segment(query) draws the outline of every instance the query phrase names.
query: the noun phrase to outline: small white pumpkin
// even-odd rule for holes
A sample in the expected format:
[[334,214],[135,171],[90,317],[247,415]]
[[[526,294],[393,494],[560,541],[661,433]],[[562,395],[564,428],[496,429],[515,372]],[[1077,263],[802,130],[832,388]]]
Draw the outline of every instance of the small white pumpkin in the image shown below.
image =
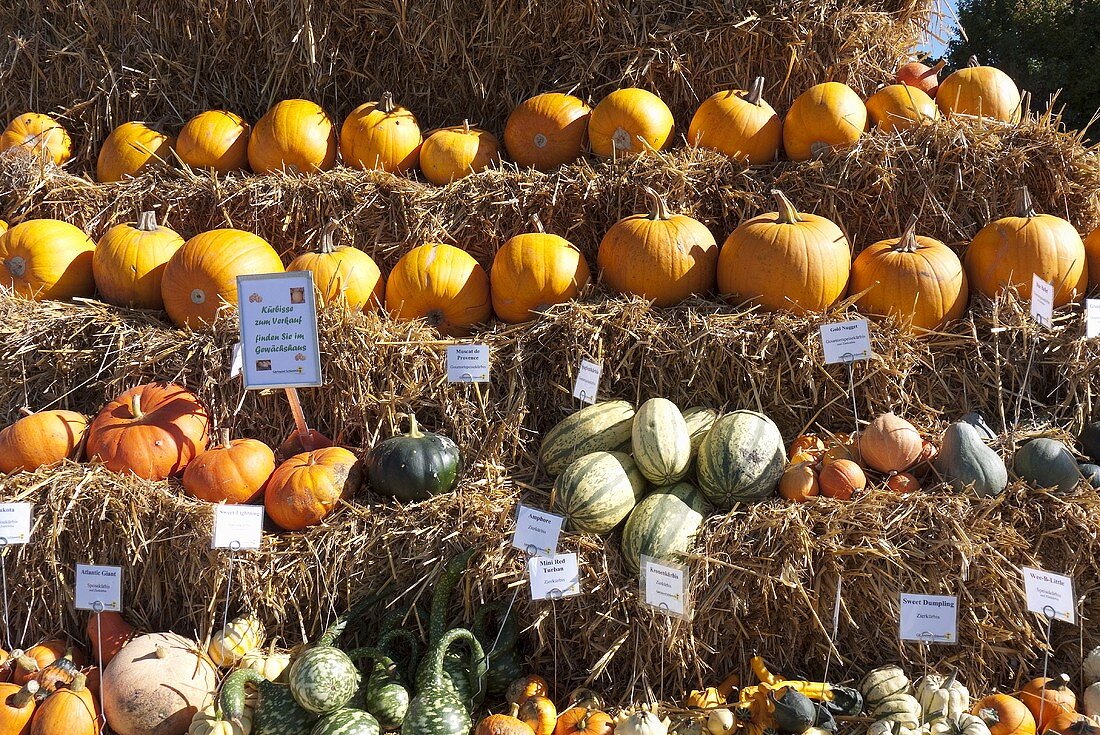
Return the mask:
[[668,718],[661,719],[655,706],[651,709],[650,705],[641,705],[637,710],[625,710],[616,717],[615,731],[616,735],[668,735],[670,723]]
[[1084,659],[1082,671],[1084,683],[1087,687],[1100,681],[1100,645],[1091,651]]
[[205,708],[196,712],[188,730],[188,735],[250,735],[252,728],[252,712],[248,707],[244,709],[239,723],[229,721],[222,718],[216,711],[214,705],[210,705]]
[[255,671],[269,681],[274,682],[285,682],[287,670],[291,662],[291,653],[276,651],[274,639],[266,651],[258,648],[244,655],[241,659],[240,664],[242,668],[247,668]]
[[927,728],[911,728],[895,720],[882,719],[874,722],[869,726],[867,731],[868,735],[931,735],[927,732]]
[[221,630],[214,634],[208,646],[208,655],[219,667],[229,668],[238,664],[244,656],[263,646],[266,636],[266,632],[262,623],[254,614],[233,619]]
[[910,680],[902,669],[896,665],[887,665],[868,672],[859,683],[858,688],[867,706],[872,709],[885,699],[900,694],[911,693]]
[[709,712],[707,717],[706,730],[709,735],[732,735],[737,729],[737,724],[733,711],[729,709],[714,709]]
[[930,724],[931,735],[990,735],[989,727],[980,717],[967,713],[963,713],[957,716],[949,716],[938,719]]
[[919,681],[915,688],[915,695],[922,709],[923,714],[922,723],[932,723],[945,718],[955,718],[970,711],[970,694],[967,688],[957,680],[956,671],[949,676],[945,678],[937,674],[929,674]]
[[1082,703],[1083,713],[1087,716],[1094,719],[1100,718],[1100,680],[1088,686],[1083,692]]
[[899,694],[885,699],[872,711],[876,720],[894,722],[911,729],[919,728],[922,723],[922,709],[920,703],[914,696],[907,694]]

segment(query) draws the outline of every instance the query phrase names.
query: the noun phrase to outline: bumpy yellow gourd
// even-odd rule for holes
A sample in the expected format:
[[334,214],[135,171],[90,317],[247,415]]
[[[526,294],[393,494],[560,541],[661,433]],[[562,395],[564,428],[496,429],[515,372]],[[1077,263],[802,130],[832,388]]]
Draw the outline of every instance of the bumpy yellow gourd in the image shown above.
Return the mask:
[[250,735],[252,730],[252,711],[248,707],[244,708],[239,721],[233,722],[224,719],[217,713],[213,704],[204,709],[196,712],[188,730],[188,735]]
[[220,667],[227,668],[238,664],[244,656],[260,648],[266,639],[266,632],[261,622],[253,615],[238,618],[230,622],[220,631],[213,636],[208,646],[208,655]]
[[285,676],[291,661],[291,654],[287,652],[276,652],[274,640],[267,651],[256,649],[244,655],[241,659],[240,664],[242,668],[247,668],[257,672],[266,679],[273,682],[285,680]]

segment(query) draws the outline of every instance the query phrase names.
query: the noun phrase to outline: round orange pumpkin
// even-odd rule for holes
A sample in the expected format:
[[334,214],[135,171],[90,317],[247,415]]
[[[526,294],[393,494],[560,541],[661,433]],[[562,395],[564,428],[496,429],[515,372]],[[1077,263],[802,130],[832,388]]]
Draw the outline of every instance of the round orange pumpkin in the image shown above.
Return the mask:
[[261,173],[284,171],[305,174],[332,168],[336,160],[337,148],[337,136],[333,124],[323,109],[311,101],[300,99],[290,99],[277,102],[253,127],[247,146],[248,161],[254,172]]
[[238,114],[222,110],[210,110],[201,113],[187,122],[181,130],[177,138],[176,151],[181,161],[190,166],[201,169],[211,169],[220,173],[248,170],[248,144],[251,128]]
[[947,118],[953,115],[967,115],[995,119],[1014,124],[1020,120],[1022,111],[1020,92],[1013,80],[1005,73],[993,67],[980,65],[976,57],[971,57],[967,67],[956,71],[941,82],[936,93],[936,103]]
[[532,225],[536,232],[517,235],[509,239],[496,253],[490,273],[490,280],[493,308],[498,318],[510,323],[529,322],[538,313],[553,305],[563,303],[575,297],[588,284],[590,272],[584,257],[576,247],[562,237],[545,232],[537,216],[532,216]]
[[445,185],[471,174],[484,170],[499,159],[499,144],[496,137],[487,131],[471,127],[468,121],[464,121],[463,125],[439,129],[430,134],[421,147],[420,162],[421,169],[428,181],[437,185]]
[[903,64],[897,69],[895,76],[896,83],[919,89],[931,98],[935,98],[939,84],[938,75],[946,65],[945,61],[941,60],[933,67],[929,67],[923,63],[914,61]]
[[522,705],[527,699],[533,696],[549,696],[549,686],[545,679],[538,675],[528,675],[511,681],[506,691],[506,698],[509,703],[518,706]]
[[718,151],[737,161],[745,161],[753,165],[768,163],[776,159],[782,140],[782,120],[771,106],[761,98],[765,78],[757,77],[749,90],[730,90],[716,93],[702,103],[693,117],[689,127],[688,144]]
[[1090,287],[1095,288],[1100,287],[1100,226],[1091,232],[1083,241],[1086,251],[1087,267]]
[[851,500],[855,492],[863,490],[866,486],[866,476],[861,467],[853,461],[845,459],[838,460],[824,463],[818,475],[820,494],[824,496],[840,500]]
[[300,432],[295,428],[276,448],[276,459],[281,462],[291,457],[301,453],[334,446],[333,440],[315,429],[308,429],[307,442],[303,443],[303,438]]
[[15,148],[25,149],[40,159],[50,161],[59,167],[71,158],[71,140],[67,131],[53,118],[44,114],[28,112],[14,117],[0,135],[0,152]]
[[852,264],[850,292],[861,294],[855,305],[861,312],[878,316],[895,316],[916,330],[936,330],[948,322],[960,318],[965,312],[969,294],[967,277],[958,256],[941,241],[915,234],[917,218],[913,216],[901,237],[879,241],[862,250]]
[[349,113],[342,126],[340,136],[340,151],[345,165],[365,170],[378,169],[393,172],[403,172],[417,167],[423,138],[416,116],[406,108],[396,105],[390,92],[385,92],[379,101],[364,103]]
[[886,486],[889,490],[897,494],[902,495],[912,493],[921,490],[920,482],[916,476],[907,472],[900,472],[902,473],[893,474],[887,479]]
[[232,504],[248,503],[257,500],[263,492],[264,485],[277,467],[274,452],[264,443],[254,439],[245,438],[232,440],[228,429],[222,429],[219,444],[198,455],[185,469],[182,478],[182,484],[185,491],[193,497],[213,503],[226,502]]
[[991,735],[1036,735],[1036,723],[1034,717],[1028,708],[1019,700],[1006,694],[991,694],[977,701],[972,708],[972,713],[982,719],[989,728]]
[[321,234],[320,251],[301,254],[287,266],[287,271],[310,271],[313,275],[314,288],[325,303],[345,303],[352,311],[372,311],[380,307],[384,301],[385,283],[380,270],[374,260],[366,252],[350,246],[334,246],[333,227],[329,225]]
[[278,255],[265,240],[254,234],[240,230],[227,228],[209,231],[195,236],[182,245],[169,260],[162,275],[161,288],[164,307],[172,321],[178,326],[194,327],[201,323],[213,323],[219,309],[226,304],[237,306],[237,275],[283,272],[284,268]]
[[531,728],[536,735],[553,735],[557,718],[556,708],[552,700],[544,696],[535,695],[529,698],[520,705],[517,717]]
[[964,263],[970,285],[977,291],[991,298],[1005,288],[1015,287],[1023,299],[1030,299],[1033,273],[1055,287],[1054,307],[1059,307],[1079,300],[1086,290],[1089,275],[1084,244],[1076,230],[1068,221],[1051,215],[1037,214],[1026,186],[1016,188],[1016,215],[1002,218],[988,224],[976,234],[964,256]]
[[846,85],[836,82],[826,82],[812,87],[795,99],[784,120],[783,129],[784,148],[789,159],[793,161],[804,161],[810,158],[816,146],[841,147],[853,144],[861,137],[867,127],[867,108],[857,94]]
[[611,227],[601,241],[597,258],[602,280],[612,289],[620,293],[633,294],[651,300],[658,306],[672,306],[691,296],[704,294],[713,289],[718,251],[714,237],[704,224],[688,216],[670,213],[666,200],[647,187],[645,191],[649,204],[649,212],[624,218]]
[[30,735],[96,735],[100,732],[97,707],[95,700],[87,685],[86,674],[77,673],[71,686],[66,689],[60,689],[48,697],[35,709],[31,722]]
[[934,100],[918,88],[901,84],[886,85],[874,93],[866,102],[867,111],[873,124],[880,130],[890,132],[909,129],[938,118],[939,111]]
[[12,290],[16,295],[36,300],[59,300],[92,296],[95,289],[92,265],[95,243],[80,229],[66,222],[52,219],[36,219],[25,221],[10,228],[0,236],[0,287]]
[[112,304],[158,310],[164,306],[161,290],[162,275],[168,262],[185,241],[176,231],[157,223],[155,211],[141,212],[137,224],[120,224],[113,227],[100,239],[92,258],[93,273],[98,291],[105,301]]
[[32,471],[40,467],[52,465],[67,459],[76,459],[83,442],[88,426],[88,419],[82,414],[65,410],[48,410],[36,413],[26,412],[25,416],[0,431],[0,472],[8,474],[22,470]]
[[208,414],[196,396],[178,385],[167,383],[153,383],[138,386],[123,393],[104,407],[91,423],[88,431],[86,452],[89,459],[101,461],[107,469],[117,473],[130,473],[149,480],[163,480],[183,470],[191,460],[207,448],[209,427]]
[[528,99],[515,108],[509,116],[504,131],[504,143],[510,158],[522,167],[532,167],[541,171],[550,171],[560,166],[577,160],[582,154],[587,138],[587,128],[591,110],[583,101],[571,95],[558,93],[543,93]]
[[818,475],[811,462],[800,462],[788,466],[781,477],[778,488],[780,496],[795,502],[807,502],[820,494]]
[[674,118],[667,105],[656,95],[646,90],[635,88],[625,88],[611,92],[593,109],[589,120],[588,133],[592,152],[601,157],[614,158],[621,155],[643,153],[650,150],[663,150],[671,145],[674,135]]
[[278,467],[268,480],[264,495],[266,513],[277,525],[286,530],[301,530],[318,523],[333,510],[341,499],[350,498],[361,484],[361,467],[355,455],[342,447],[328,447],[296,455],[287,460]]
[[883,472],[899,472],[907,469],[917,462],[923,450],[923,441],[919,433],[911,423],[891,412],[887,412],[876,417],[861,433],[859,437],[858,447],[862,460],[873,469]]
[[171,137],[154,130],[139,122],[127,122],[114,129],[105,140],[100,150],[97,162],[97,180],[101,182],[116,182],[128,177],[133,177],[152,169],[167,166],[172,160],[172,151],[175,141]]
[[1019,698],[1033,715],[1040,733],[1044,732],[1049,722],[1063,712],[1075,712],[1077,701],[1074,693],[1069,686],[1070,677],[1064,673],[1056,677],[1050,678],[1037,677],[1029,681],[1020,692]]
[[515,717],[507,715],[488,715],[477,724],[474,735],[534,735],[534,731],[527,724]]
[[612,735],[615,730],[615,721],[611,716],[604,712],[585,707],[578,707],[569,708],[558,717],[553,735]]
[[469,333],[474,325],[487,321],[491,315],[489,278],[482,267],[465,251],[447,244],[428,243],[415,248],[402,256],[389,275],[386,288],[386,309],[394,318],[405,321],[423,318],[442,333],[451,336],[461,336]]
[[807,433],[799,436],[792,442],[788,449],[788,459],[792,458],[796,455],[802,453],[807,453],[811,455],[818,454],[823,454],[826,448],[824,443],[820,437],[812,433]]
[[40,690],[37,682],[32,680],[23,685],[18,685],[6,682],[0,684],[0,735],[28,735],[31,721],[35,708],[35,694]]
[[784,309],[798,313],[824,310],[842,297],[846,291],[851,267],[850,247],[847,238],[837,225],[822,216],[799,213],[782,192],[773,190],[779,211],[766,213],[741,223],[726,240],[718,260],[717,281],[719,293],[736,300],[750,301],[768,311]]
[[1075,712],[1062,711],[1049,720],[1045,726],[1043,732],[1059,735],[1100,735],[1100,726],[1092,719],[1083,714]]

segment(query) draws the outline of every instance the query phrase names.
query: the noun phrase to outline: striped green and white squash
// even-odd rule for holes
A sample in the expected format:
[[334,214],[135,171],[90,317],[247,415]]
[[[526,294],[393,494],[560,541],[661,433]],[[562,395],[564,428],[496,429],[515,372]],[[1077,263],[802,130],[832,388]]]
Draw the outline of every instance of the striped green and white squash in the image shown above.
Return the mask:
[[703,495],[691,484],[683,482],[656,491],[645,497],[630,514],[623,532],[621,549],[626,564],[635,573],[639,570],[641,555],[671,560],[689,550],[708,510],[708,505]]
[[322,718],[314,726],[310,735],[378,735],[381,731],[379,724],[373,716],[365,711],[352,709],[341,709]]
[[767,416],[753,411],[739,410],[718,418],[701,443],[697,459],[696,475],[700,488],[710,502],[721,510],[730,510],[735,503],[759,502],[773,495],[785,468],[785,450],[782,436],[777,426]]
[[289,671],[288,682],[292,696],[303,709],[318,714],[327,714],[345,707],[359,687],[360,675],[355,664],[348,655],[341,650],[332,646],[317,646],[304,652],[293,661]]
[[858,688],[868,708],[872,710],[888,698],[901,694],[909,693],[911,689],[909,679],[903,670],[897,665],[887,665],[875,669],[867,673],[860,682]]
[[566,527],[568,531],[601,534],[609,532],[628,516],[645,492],[646,480],[631,457],[623,453],[598,451],[580,457],[568,466],[555,482],[552,509],[566,518]]
[[654,484],[658,486],[672,485],[684,477],[688,470],[691,458],[691,442],[688,427],[678,407],[669,400],[662,398],[652,398],[641,405],[637,411],[632,427],[632,451],[634,459],[643,475]]
[[582,408],[559,422],[543,438],[541,449],[542,462],[548,473],[555,477],[577,458],[595,451],[610,451],[631,440],[631,429],[635,413],[633,406],[625,400],[610,400]]
[[683,410],[683,417],[687,426],[690,438],[692,458],[694,459],[698,452],[699,447],[706,435],[710,430],[718,417],[718,413],[710,408],[697,406]]

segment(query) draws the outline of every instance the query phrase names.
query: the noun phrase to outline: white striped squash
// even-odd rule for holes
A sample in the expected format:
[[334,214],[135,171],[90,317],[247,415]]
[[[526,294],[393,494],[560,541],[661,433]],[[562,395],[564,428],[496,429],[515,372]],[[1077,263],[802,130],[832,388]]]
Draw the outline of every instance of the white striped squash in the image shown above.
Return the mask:
[[634,419],[632,429],[632,450],[634,459],[642,473],[651,482],[660,487],[674,484],[686,475],[691,459],[691,441],[688,427],[678,407],[669,400],[662,398],[652,398],[640,406]]
[[735,503],[759,502],[773,495],[784,470],[786,455],[782,436],[778,428],[767,416],[753,411],[739,410],[718,418],[701,443],[697,460],[696,475],[700,488],[710,502],[722,510],[730,510]]
[[565,418],[552,428],[543,438],[541,449],[542,463],[549,474],[556,476],[577,458],[595,451],[612,451],[631,439],[631,428],[635,413],[633,406],[625,400],[611,400],[585,407]]
[[628,454],[601,451],[588,454],[575,460],[558,478],[555,484],[552,510],[566,517],[566,530],[599,534],[608,533],[629,515],[645,491],[645,478]]
[[683,410],[683,417],[687,426],[690,438],[692,458],[694,459],[704,438],[718,418],[718,413],[710,408],[698,406]]
[[707,502],[701,493],[691,484],[682,482],[666,488],[662,488],[646,496],[630,514],[623,532],[621,548],[624,560],[630,570],[638,572],[642,555],[660,559],[672,560],[689,550],[708,510]]

